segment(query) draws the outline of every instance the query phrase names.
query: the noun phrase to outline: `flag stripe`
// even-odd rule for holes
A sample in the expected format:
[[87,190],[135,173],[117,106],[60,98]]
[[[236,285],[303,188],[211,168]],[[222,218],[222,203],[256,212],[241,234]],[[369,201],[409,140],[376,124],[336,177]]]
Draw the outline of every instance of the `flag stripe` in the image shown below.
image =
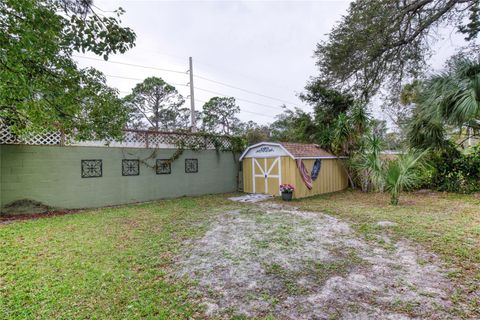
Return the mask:
[[305,185],[310,191],[312,188],[312,181],[311,177],[302,160],[301,159],[297,159],[296,161],[297,167],[298,168]]

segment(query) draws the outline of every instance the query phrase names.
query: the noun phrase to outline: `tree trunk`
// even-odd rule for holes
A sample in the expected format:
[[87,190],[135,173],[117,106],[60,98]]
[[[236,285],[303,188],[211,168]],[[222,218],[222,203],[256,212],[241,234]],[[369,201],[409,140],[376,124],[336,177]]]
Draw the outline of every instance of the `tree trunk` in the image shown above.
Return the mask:
[[390,201],[391,205],[395,205],[394,206],[398,205],[399,199],[399,195],[394,193],[391,194],[391,199]]

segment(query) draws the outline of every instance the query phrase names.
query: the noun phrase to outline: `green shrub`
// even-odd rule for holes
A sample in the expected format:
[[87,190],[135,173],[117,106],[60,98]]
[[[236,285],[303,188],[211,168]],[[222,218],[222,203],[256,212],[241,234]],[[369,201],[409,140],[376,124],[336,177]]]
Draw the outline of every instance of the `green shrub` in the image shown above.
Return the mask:
[[431,175],[431,182],[425,181],[425,184],[430,184],[430,188],[442,191],[464,193],[480,192],[480,145],[470,148],[463,153],[459,151],[452,145],[444,150],[434,152],[430,154],[429,161],[432,165],[434,169]]

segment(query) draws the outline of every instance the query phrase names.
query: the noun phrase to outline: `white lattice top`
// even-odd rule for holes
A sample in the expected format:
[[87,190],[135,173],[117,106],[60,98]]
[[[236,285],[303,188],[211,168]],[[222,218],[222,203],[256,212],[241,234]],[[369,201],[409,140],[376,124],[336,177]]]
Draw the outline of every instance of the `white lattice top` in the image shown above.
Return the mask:
[[207,136],[200,134],[191,133],[163,132],[140,130],[125,130],[123,140],[119,141],[110,140],[90,141],[76,141],[70,137],[62,137],[61,132],[52,132],[21,137],[16,136],[5,126],[0,125],[0,144],[15,144],[38,145],[58,145],[81,146],[98,146],[121,147],[146,148],[177,148],[180,146],[187,148],[215,149],[230,150],[232,146],[231,140],[225,136]]

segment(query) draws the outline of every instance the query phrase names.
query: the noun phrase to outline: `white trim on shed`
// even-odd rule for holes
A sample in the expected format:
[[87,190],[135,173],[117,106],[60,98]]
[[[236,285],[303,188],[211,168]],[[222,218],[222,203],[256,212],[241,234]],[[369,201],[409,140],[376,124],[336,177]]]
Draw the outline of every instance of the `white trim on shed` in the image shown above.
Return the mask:
[[[294,157],[281,143],[261,142],[248,147],[242,154],[239,159],[241,162],[245,158],[275,158],[281,156],[288,156],[293,159],[342,159],[347,157],[342,156],[336,157],[338,156],[330,156],[298,157]],[[271,150],[264,149],[264,147],[272,146]]]
[[[246,158],[275,158],[281,156],[288,156],[294,159],[293,155],[280,144],[278,143],[266,143],[262,142],[249,147],[244,151],[240,157],[240,161]],[[263,149],[269,146],[276,147],[269,149]]]

